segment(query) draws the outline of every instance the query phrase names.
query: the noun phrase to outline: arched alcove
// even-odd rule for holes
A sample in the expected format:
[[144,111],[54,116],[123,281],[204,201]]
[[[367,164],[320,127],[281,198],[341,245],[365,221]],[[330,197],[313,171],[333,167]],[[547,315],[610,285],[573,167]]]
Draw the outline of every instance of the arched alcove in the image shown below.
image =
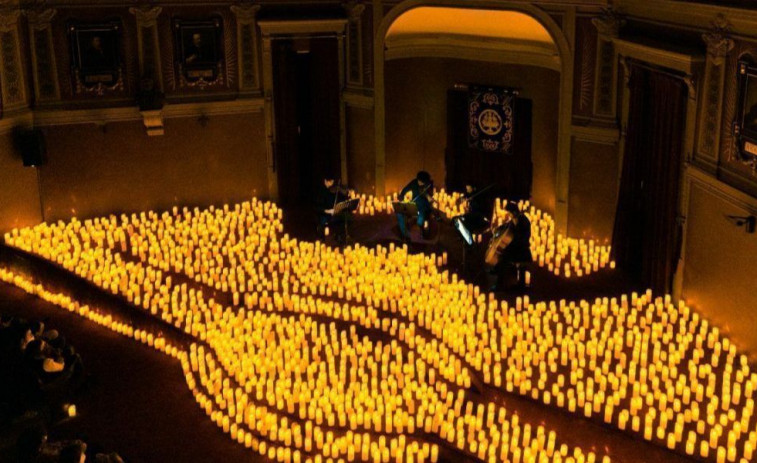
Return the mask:
[[487,66],[507,64],[516,66],[518,72],[525,68],[539,68],[557,73],[552,81],[556,101],[553,109],[557,134],[553,149],[551,185],[553,190],[551,202],[560,228],[564,229],[567,222],[567,202],[570,155],[570,124],[573,57],[566,36],[552,18],[542,10],[526,3],[447,0],[431,2],[427,0],[407,0],[394,7],[384,18],[375,36],[375,63],[376,190],[380,195],[395,187],[396,179],[387,182],[387,165],[395,160],[387,157],[387,116],[394,117],[387,113],[387,70],[391,68],[393,61],[407,58],[461,60],[474,60]]

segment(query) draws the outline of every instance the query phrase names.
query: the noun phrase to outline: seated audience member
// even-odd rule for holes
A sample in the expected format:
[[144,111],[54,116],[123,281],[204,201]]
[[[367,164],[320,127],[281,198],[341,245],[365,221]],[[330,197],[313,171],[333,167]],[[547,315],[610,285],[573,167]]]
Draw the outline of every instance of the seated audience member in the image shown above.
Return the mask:
[[68,442],[60,451],[57,463],[84,463],[86,459],[86,444],[80,441]]
[[[48,345],[47,342],[41,339],[33,339],[25,345],[25,353],[28,365],[37,371],[51,375],[62,372],[66,368],[65,360],[60,352]],[[44,380],[49,377],[43,374],[39,377]]]

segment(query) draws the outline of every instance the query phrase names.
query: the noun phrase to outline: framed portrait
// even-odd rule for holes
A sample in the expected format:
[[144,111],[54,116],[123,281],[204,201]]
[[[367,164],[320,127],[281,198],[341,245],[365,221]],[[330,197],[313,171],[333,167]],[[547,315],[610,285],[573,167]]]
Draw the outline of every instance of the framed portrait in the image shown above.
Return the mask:
[[202,88],[219,84],[222,79],[223,70],[222,35],[221,18],[212,18],[205,20],[197,20],[191,21],[178,19],[174,19],[175,45],[175,53],[179,75],[180,86],[197,87]]
[[76,93],[93,93],[101,95],[109,91],[119,90],[123,88],[122,66],[120,52],[121,25],[118,21],[95,24],[70,24],[68,28],[72,57],[72,69]]

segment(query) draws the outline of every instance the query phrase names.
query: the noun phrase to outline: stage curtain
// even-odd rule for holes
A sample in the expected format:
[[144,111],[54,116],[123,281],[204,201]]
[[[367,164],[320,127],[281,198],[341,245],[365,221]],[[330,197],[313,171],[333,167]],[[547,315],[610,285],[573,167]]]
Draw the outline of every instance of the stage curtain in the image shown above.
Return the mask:
[[680,228],[678,224],[678,195],[682,154],[682,145],[686,98],[686,88],[682,80],[673,76],[634,65],[631,69],[629,85],[630,101],[623,164],[613,238],[613,253],[618,267],[624,270],[642,286],[651,288],[658,293],[670,292],[680,244]]

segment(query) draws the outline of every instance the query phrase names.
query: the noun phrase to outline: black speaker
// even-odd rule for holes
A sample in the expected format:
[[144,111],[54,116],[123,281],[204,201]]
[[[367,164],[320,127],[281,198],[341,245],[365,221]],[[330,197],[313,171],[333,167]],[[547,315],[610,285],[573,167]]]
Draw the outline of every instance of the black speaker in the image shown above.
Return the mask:
[[45,141],[43,132],[39,129],[25,129],[17,129],[14,134],[14,144],[23,161],[23,166],[39,166],[43,164],[46,153]]

